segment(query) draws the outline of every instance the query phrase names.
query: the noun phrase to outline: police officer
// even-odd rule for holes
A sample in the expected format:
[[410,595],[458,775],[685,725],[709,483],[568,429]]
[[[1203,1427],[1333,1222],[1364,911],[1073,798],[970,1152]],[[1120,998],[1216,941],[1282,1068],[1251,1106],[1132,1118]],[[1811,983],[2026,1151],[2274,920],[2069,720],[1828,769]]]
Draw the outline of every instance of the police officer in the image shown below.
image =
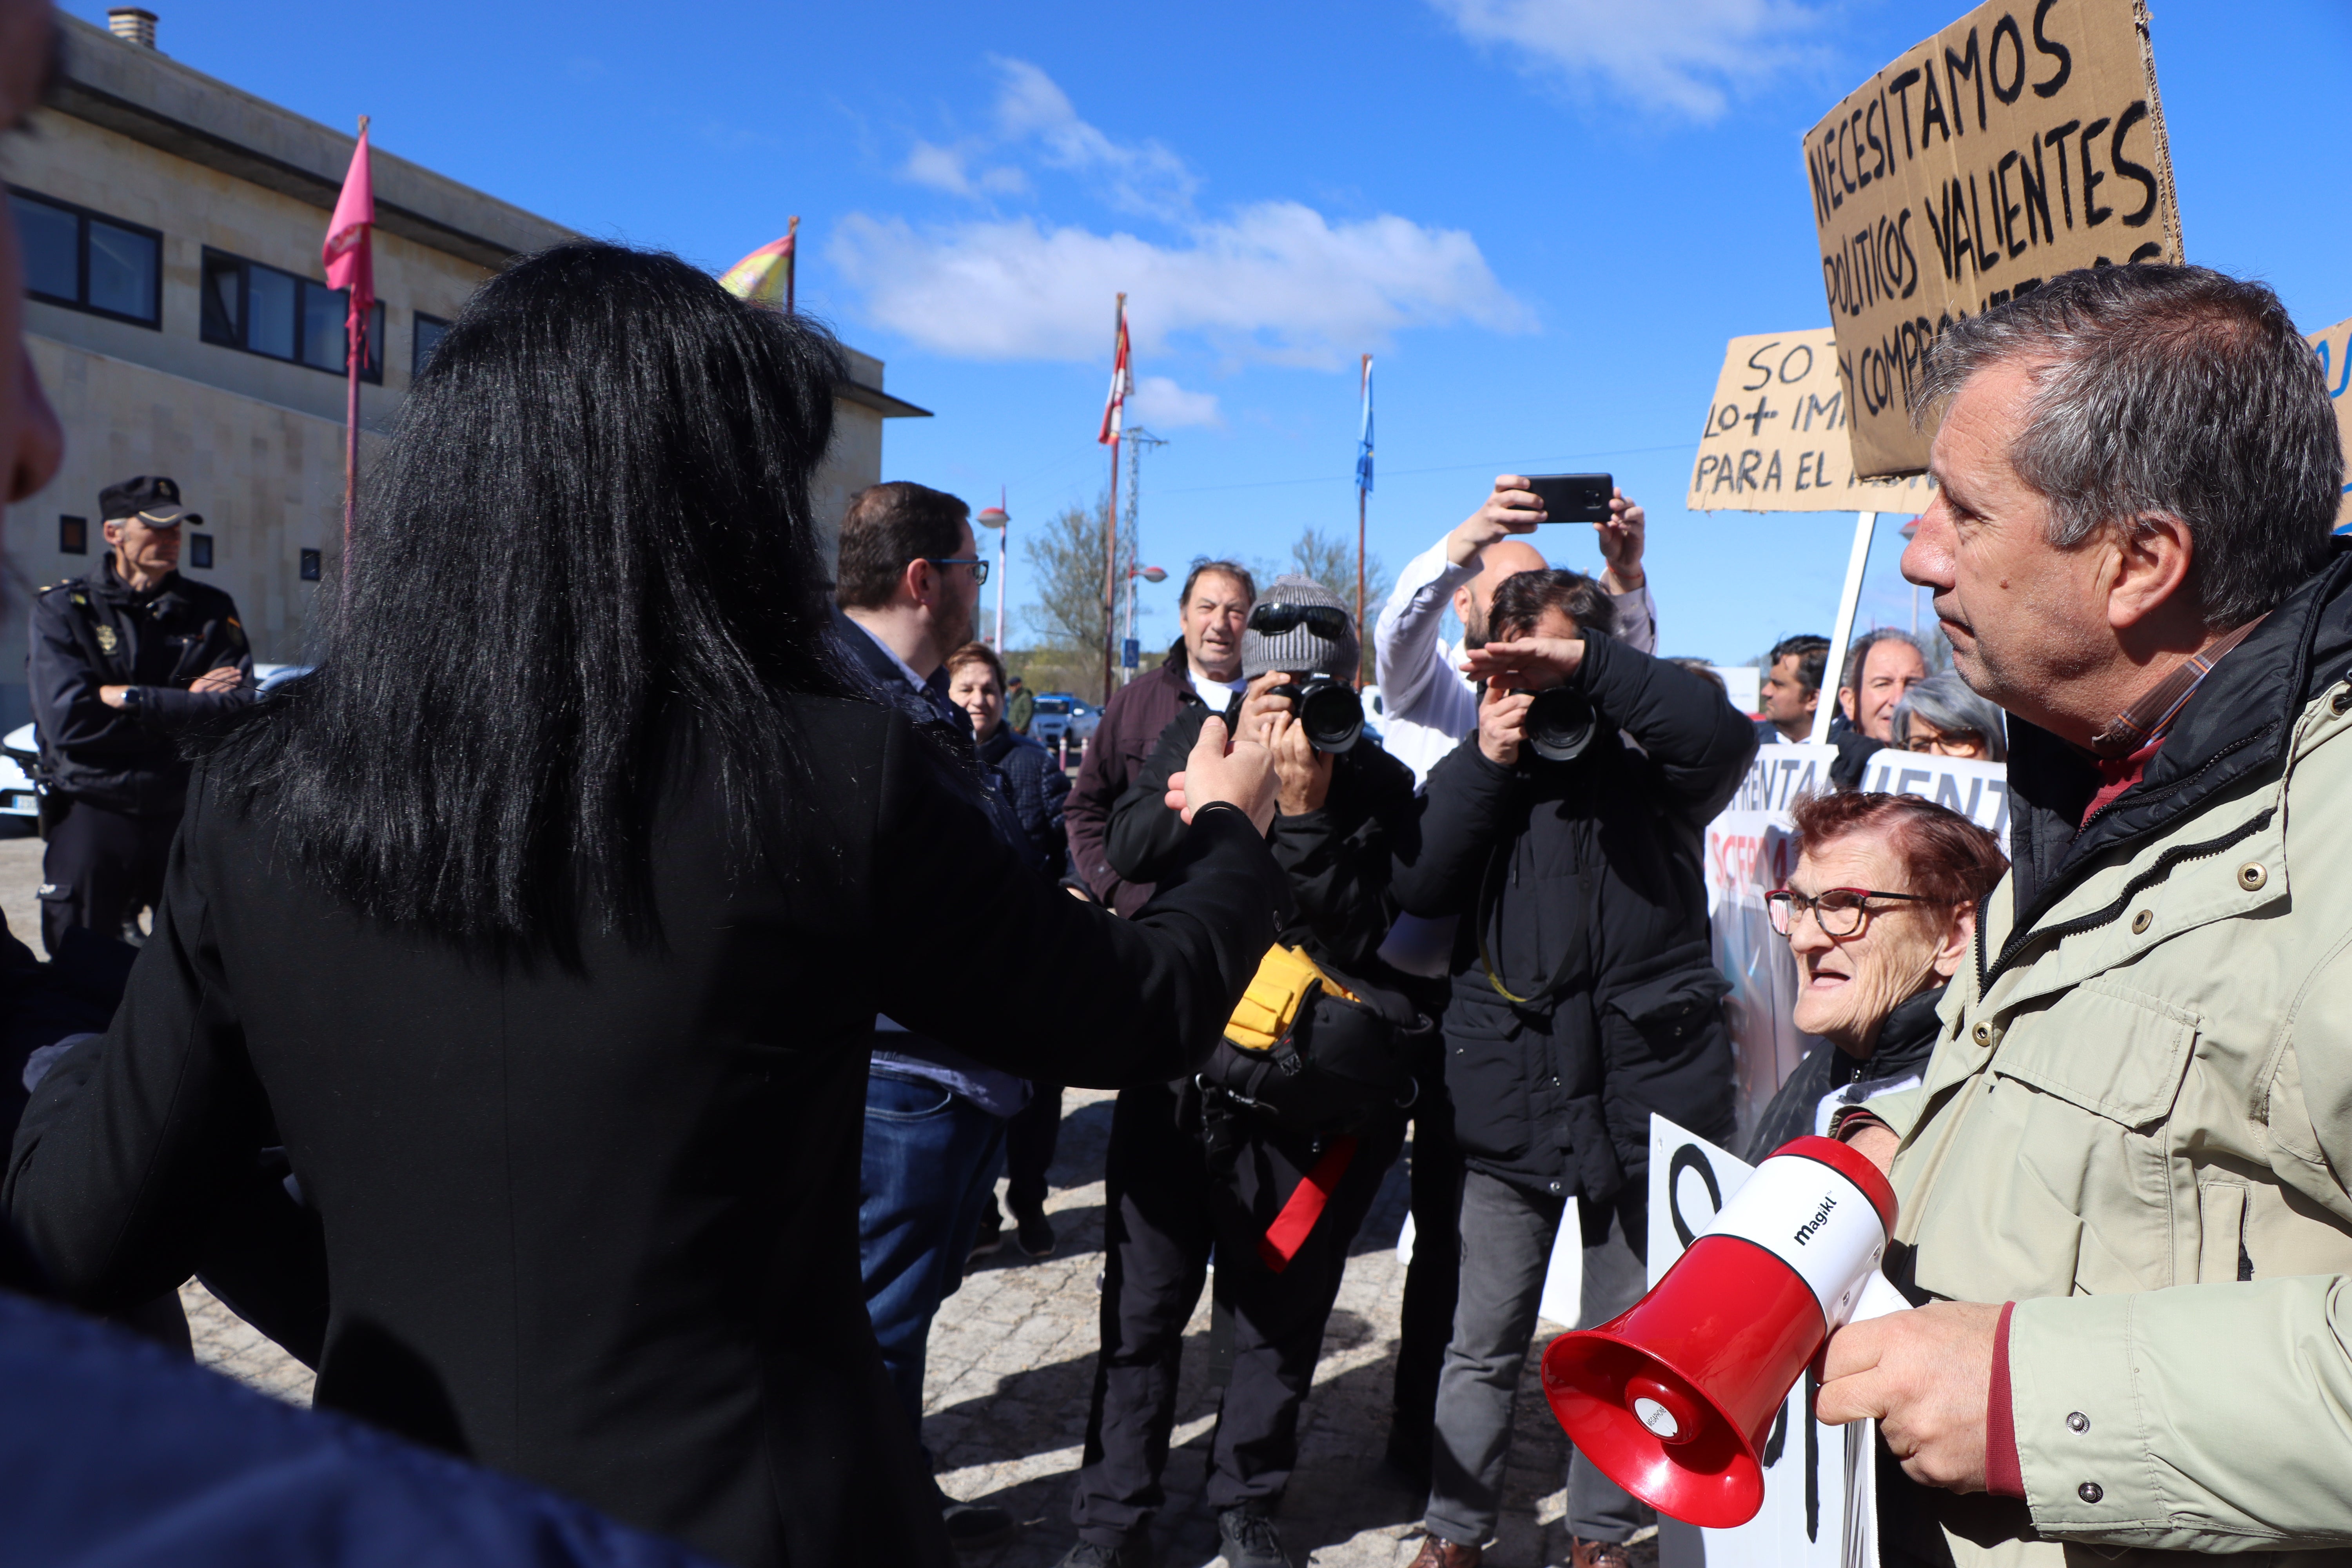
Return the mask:
[[36,600],[28,680],[48,789],[43,817],[49,826],[41,896],[43,944],[53,955],[70,926],[137,941],[134,914],[159,900],[170,842],[181,815],[191,766],[179,754],[174,735],[193,723],[255,700],[251,651],[230,595],[177,574],[184,507],[173,479],[143,476],[108,488],[100,496],[103,531],[110,551],[100,573],[46,588]]

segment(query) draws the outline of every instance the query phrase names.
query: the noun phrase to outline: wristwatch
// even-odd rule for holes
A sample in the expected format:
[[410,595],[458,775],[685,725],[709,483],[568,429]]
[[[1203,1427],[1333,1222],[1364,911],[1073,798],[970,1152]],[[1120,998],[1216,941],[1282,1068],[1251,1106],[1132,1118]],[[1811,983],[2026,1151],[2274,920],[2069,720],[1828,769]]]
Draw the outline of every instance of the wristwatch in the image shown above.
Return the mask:
[[122,710],[135,717],[142,715],[146,703],[146,689],[139,685],[128,685],[123,691]]

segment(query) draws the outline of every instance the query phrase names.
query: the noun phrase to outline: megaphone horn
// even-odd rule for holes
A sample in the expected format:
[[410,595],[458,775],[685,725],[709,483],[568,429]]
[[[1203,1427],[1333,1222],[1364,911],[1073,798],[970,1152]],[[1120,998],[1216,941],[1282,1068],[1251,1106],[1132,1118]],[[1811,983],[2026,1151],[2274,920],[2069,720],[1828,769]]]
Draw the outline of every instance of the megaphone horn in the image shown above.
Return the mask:
[[1895,1227],[1897,1202],[1885,1176],[1873,1163],[1843,1143],[1811,1136],[1793,1140],[1765,1159],[1656,1286],[1629,1310],[1594,1330],[1562,1335],[1546,1350],[1542,1383],[1553,1412],[1579,1449],[1626,1491],[1672,1518],[1706,1528],[1730,1528],[1754,1518],[1764,1498],[1759,1448],[1802,1370],[1850,1316]]

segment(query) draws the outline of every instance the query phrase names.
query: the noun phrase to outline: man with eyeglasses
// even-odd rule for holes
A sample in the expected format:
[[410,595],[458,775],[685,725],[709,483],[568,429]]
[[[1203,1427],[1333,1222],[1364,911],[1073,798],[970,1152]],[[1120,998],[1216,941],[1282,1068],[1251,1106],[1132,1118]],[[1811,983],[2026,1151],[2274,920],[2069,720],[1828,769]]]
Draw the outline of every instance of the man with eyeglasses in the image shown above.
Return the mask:
[[[877,1016],[866,1105],[859,1221],[862,1268],[869,1317],[911,1433],[919,1436],[928,1331],[941,1301],[958,1288],[1002,1157],[1005,1121],[1027,1103],[1033,1086]],[[851,499],[840,531],[835,595],[837,642],[876,690],[951,748],[972,753],[971,717],[950,699],[946,656],[970,640],[988,563],[980,559],[965,501],[920,485],[898,480],[869,487]],[[961,1548],[989,1545],[1010,1535],[1013,1522],[1002,1508],[958,1504],[941,1493],[940,1500],[950,1536]],[[1028,840],[1012,803],[975,768],[983,804],[1006,842],[1024,847]]]

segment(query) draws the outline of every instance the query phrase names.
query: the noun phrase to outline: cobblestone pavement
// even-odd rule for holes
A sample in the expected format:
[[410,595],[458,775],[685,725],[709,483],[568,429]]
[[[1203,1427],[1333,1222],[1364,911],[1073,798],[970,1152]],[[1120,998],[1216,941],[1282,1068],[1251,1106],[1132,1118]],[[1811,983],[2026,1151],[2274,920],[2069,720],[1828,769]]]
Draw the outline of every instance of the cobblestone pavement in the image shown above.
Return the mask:
[[[1096,1357],[1103,1194],[1100,1173],[1112,1096],[1070,1090],[1048,1212],[1059,1237],[1054,1257],[1029,1261],[1010,1242],[981,1263],[942,1310],[930,1340],[924,1430],[951,1496],[1004,1506],[1020,1524],[1010,1543],[963,1559],[972,1568],[1047,1568],[1071,1545],[1068,1487],[1079,1462]],[[1278,1523],[1295,1555],[1321,1568],[1402,1568],[1417,1550],[1422,1499],[1381,1467],[1403,1271],[1394,1251],[1407,1201],[1407,1163],[1399,1161],[1358,1239],[1300,1426],[1300,1462]],[[1567,1561],[1560,1480],[1567,1447],[1536,1386],[1538,1354],[1558,1327],[1542,1326],[1522,1376],[1520,1418],[1499,1538],[1486,1561],[1496,1568],[1531,1568]],[[1207,1293],[1190,1323],[1159,1535],[1166,1568],[1196,1568],[1217,1560],[1213,1521],[1202,1500],[1217,1397],[1207,1374]],[[200,1360],[278,1397],[307,1404],[312,1376],[192,1283],[182,1290]]]

